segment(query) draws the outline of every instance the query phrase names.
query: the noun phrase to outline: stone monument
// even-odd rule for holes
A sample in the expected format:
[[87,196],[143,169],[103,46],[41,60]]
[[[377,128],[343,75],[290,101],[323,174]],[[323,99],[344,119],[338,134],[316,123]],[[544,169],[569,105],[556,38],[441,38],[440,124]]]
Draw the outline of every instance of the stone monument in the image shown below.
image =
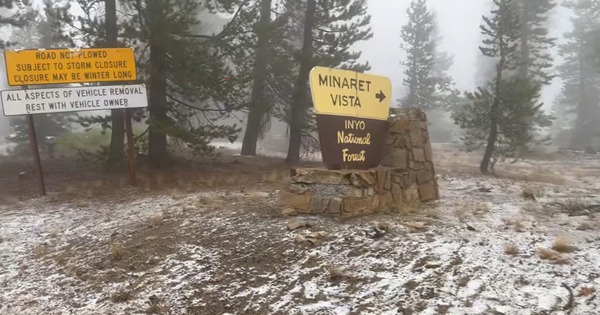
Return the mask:
[[[426,115],[422,111],[414,109],[389,111],[391,86],[387,78],[343,70],[315,67],[311,73],[311,90],[314,102],[323,159],[325,168],[293,168],[290,184],[280,192],[280,206],[289,213],[314,214],[347,217],[372,213],[382,210],[398,210],[419,203],[439,199],[439,194],[433,162]],[[355,105],[339,106],[336,98],[343,98],[350,95]]]

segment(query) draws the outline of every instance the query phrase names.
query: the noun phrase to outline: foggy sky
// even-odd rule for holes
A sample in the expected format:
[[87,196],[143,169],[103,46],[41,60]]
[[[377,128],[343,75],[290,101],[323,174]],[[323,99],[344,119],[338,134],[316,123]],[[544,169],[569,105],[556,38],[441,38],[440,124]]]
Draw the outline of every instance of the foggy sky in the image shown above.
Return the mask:
[[[490,0],[428,0],[429,6],[436,16],[440,33],[444,39],[440,48],[454,56],[454,64],[449,73],[455,80],[458,88],[462,90],[471,90],[475,88],[476,69],[479,52],[478,47],[481,41],[479,26],[482,22],[481,17],[489,12]],[[356,49],[363,52],[363,60],[369,61],[372,67],[370,72],[387,76],[391,79],[393,87],[393,102],[404,95],[405,90],[402,85],[403,71],[400,62],[404,55],[400,48],[400,28],[408,21],[406,11],[411,0],[368,0],[369,12],[372,16],[371,25],[375,36],[370,40],[356,45]],[[558,8],[551,18],[551,31],[553,36],[558,37],[570,29],[569,12],[563,8]],[[544,89],[542,98],[547,109],[560,91],[560,80],[556,79],[552,84]],[[5,75],[1,75],[0,84],[3,88],[7,87]],[[34,0],[34,5],[40,9],[42,0]],[[555,65],[562,60],[556,59]]]
[[[475,89],[476,69],[480,53],[478,48],[481,43],[481,39],[479,26],[482,21],[482,15],[489,15],[491,0],[427,0],[428,5],[437,18],[440,35],[444,38],[440,48],[454,56],[454,64],[449,73],[456,82],[456,87],[462,91]],[[356,46],[363,51],[363,59],[369,61],[372,67],[370,72],[387,76],[391,79],[393,87],[393,102],[404,95],[406,89],[402,86],[403,72],[400,62],[404,55],[400,47],[400,35],[401,27],[409,21],[406,12],[411,0],[394,1],[386,0],[369,0],[369,11],[372,17],[371,24],[375,36],[369,41]],[[558,38],[571,27],[569,19],[569,11],[558,6],[550,19],[550,27],[551,35]],[[547,110],[552,103],[560,91],[561,83],[559,79],[555,79],[552,85],[545,87],[542,94],[542,100]],[[554,54],[558,59],[556,48]],[[562,61],[557,59],[555,65]]]

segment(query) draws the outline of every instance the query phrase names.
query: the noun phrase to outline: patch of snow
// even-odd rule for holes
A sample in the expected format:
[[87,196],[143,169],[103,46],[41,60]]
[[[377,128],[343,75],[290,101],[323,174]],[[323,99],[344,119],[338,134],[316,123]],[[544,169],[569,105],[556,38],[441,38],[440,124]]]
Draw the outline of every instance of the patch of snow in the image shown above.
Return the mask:
[[[173,313],[182,314],[189,305],[204,307],[216,302],[205,299],[203,295],[219,295],[222,305],[238,302],[240,308],[227,313],[268,311],[272,313],[299,314],[399,314],[405,309],[424,314],[437,314],[440,307],[448,308],[448,314],[489,314],[493,310],[509,314],[531,314],[535,311],[559,311],[566,303],[570,294],[561,284],[565,283],[575,290],[583,284],[600,289],[597,267],[600,263],[600,242],[595,231],[576,230],[576,223],[598,219],[571,217],[549,211],[551,203],[572,193],[593,194],[592,188],[561,186],[556,194],[549,188],[536,202],[523,200],[521,183],[503,179],[445,175],[440,181],[442,199],[411,219],[425,222],[426,231],[414,231],[402,224],[406,217],[385,215],[392,231],[381,238],[373,239],[365,232],[371,227],[360,220],[344,224],[323,220],[316,221],[331,237],[320,246],[304,247],[294,242],[294,233],[288,232],[284,220],[268,216],[250,217],[242,211],[247,193],[225,192],[208,192],[188,195],[179,200],[162,196],[149,197],[123,204],[94,203],[84,208],[69,204],[56,206],[39,199],[13,206],[0,205],[0,314],[46,314],[74,312],[80,314],[136,313],[147,307],[148,297],[153,295],[167,302]],[[80,250],[87,253],[100,244],[105,244],[113,231],[128,233],[128,229],[147,220],[170,212],[177,213],[202,196],[218,197],[228,201],[235,211],[223,212],[194,209],[183,214],[180,229],[195,230],[208,236],[217,235],[222,239],[216,247],[184,242],[173,244],[175,253],[151,258],[158,264],[143,272],[126,272],[127,278],[93,289],[75,276],[70,276],[55,263],[36,259],[35,252],[43,249],[42,243],[62,251],[74,241],[85,241]],[[280,271],[275,272],[258,265],[231,265],[232,258],[249,259],[261,254],[259,245],[282,243],[286,244],[276,255],[301,258],[284,260]],[[556,237],[565,233],[578,250],[568,254],[569,262],[563,266],[537,257],[537,248],[549,248]],[[600,306],[600,301],[577,296],[572,314],[594,314]],[[113,303],[110,298],[113,293],[132,283],[137,293],[128,303]],[[334,282],[327,271],[330,266],[339,268],[345,277]],[[504,246],[509,243],[518,247],[519,253],[513,256],[504,253]],[[256,192],[251,195],[268,203],[269,192]],[[510,220],[521,220],[522,228],[517,230]],[[425,211],[435,211],[437,218],[428,217]],[[261,264],[276,264],[268,256]]]

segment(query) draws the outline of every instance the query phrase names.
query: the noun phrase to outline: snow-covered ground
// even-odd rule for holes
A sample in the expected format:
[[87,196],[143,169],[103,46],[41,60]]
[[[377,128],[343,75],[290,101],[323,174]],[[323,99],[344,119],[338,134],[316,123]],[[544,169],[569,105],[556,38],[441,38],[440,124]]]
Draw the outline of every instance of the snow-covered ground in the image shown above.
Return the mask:
[[[593,180],[600,165],[596,160],[571,158],[567,161],[528,161],[499,166],[499,178],[485,177],[470,173],[477,158],[441,149],[436,153],[456,157],[438,163],[441,200],[404,214],[384,214],[341,222],[324,218],[287,218],[278,214],[276,189],[255,186],[230,190],[182,193],[117,200],[57,202],[58,196],[0,205],[0,314],[393,314],[598,314],[600,303],[595,290],[600,287],[600,238],[597,209],[599,184]],[[287,224],[298,219],[309,226],[290,231]]]

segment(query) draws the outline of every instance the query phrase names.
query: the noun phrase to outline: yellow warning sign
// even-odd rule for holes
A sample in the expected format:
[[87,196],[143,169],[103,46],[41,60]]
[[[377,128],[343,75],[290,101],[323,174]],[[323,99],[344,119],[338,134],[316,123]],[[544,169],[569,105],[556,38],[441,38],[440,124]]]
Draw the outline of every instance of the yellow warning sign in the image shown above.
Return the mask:
[[134,52],[132,48],[84,48],[80,49],[13,50],[4,51],[8,83],[11,86],[80,83],[127,81],[136,81],[137,75]]
[[310,87],[315,110],[316,114],[322,114],[384,120],[388,119],[391,102],[391,83],[389,78],[383,76],[361,73],[353,71],[321,67],[315,67],[311,70],[310,77]]

